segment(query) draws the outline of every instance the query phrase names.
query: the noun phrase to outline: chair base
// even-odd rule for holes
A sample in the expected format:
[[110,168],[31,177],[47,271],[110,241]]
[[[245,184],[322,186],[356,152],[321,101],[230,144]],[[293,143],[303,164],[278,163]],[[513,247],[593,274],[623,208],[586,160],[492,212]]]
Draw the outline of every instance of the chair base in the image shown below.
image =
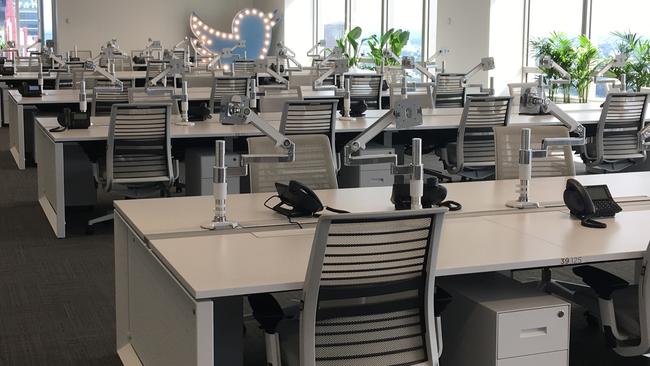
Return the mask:
[[113,221],[114,219],[114,214],[112,211],[111,213],[89,220],[87,225],[88,225],[87,231],[88,233],[92,233],[92,228],[93,230],[94,225],[105,222]]

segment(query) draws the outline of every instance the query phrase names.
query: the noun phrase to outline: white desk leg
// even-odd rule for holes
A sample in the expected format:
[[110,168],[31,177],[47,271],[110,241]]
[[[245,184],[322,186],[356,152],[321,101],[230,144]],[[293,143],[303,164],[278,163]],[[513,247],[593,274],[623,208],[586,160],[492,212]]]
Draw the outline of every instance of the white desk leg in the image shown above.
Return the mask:
[[65,238],[65,198],[64,175],[64,145],[61,143],[55,143],[38,124],[35,128],[35,138],[37,170],[38,198],[40,204],[49,222],[58,238]]
[[2,111],[0,111],[1,114],[2,112],[2,122],[0,126],[5,126],[7,123],[6,116],[7,102],[8,104],[7,96],[9,93],[9,87],[6,83],[2,82],[1,84],[0,82],[0,89],[2,96]]
[[130,344],[129,333],[129,317],[128,306],[129,302],[128,293],[129,280],[128,271],[128,243],[129,235],[136,235],[131,232],[121,215],[115,212],[114,225],[114,244],[115,266],[115,296],[116,318],[116,348],[119,352]]
[[9,108],[11,108],[9,123],[10,133],[10,151],[19,169],[24,171],[25,167],[25,147],[24,124],[23,106],[18,104],[11,97]]

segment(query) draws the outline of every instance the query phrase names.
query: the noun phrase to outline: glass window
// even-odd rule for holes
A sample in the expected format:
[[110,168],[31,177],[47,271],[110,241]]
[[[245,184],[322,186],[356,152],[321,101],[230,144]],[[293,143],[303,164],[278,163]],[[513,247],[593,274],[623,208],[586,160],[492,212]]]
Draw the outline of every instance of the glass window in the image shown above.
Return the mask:
[[411,56],[415,57],[417,61],[422,60],[422,42],[423,8],[423,0],[389,0],[387,12],[388,16],[388,29],[392,28],[406,30],[410,32],[410,37],[408,42],[402,52],[402,56]]
[[[367,38],[373,35],[381,36],[382,12],[382,0],[351,0],[351,24],[350,29],[359,26],[362,30],[362,38]],[[360,52],[363,57],[367,56],[370,50],[366,42],[361,47]]]
[[314,44],[313,27],[313,20],[314,0],[285,0],[284,33],[284,44],[295,52],[297,60],[304,65],[308,65],[310,60],[307,54]]
[[318,17],[317,21],[318,27],[318,39],[324,39],[326,42],[326,47],[331,48],[336,47],[336,40],[342,38],[345,32],[345,0],[317,0],[318,4]]
[[437,0],[431,0],[429,5],[428,34],[428,53],[429,57],[430,57],[438,52],[436,48],[437,24]]
[[[0,11],[5,15],[0,17],[0,44],[4,46],[7,41],[14,41],[19,49],[21,54],[27,55],[26,47],[30,46],[35,43],[38,39],[53,39],[53,23],[52,0],[43,0],[43,9],[40,9],[40,0],[0,0]],[[43,18],[44,29],[41,29],[42,25],[41,18]]]
[[44,40],[50,40],[54,39],[53,15],[52,0],[43,0],[43,8],[42,12],[43,22],[43,30]]
[[[529,39],[533,39],[550,36],[552,32],[560,32],[565,34],[570,38],[574,38],[581,35],[583,2],[582,0],[531,0],[530,4]],[[536,61],[529,54],[529,61],[528,65],[535,66]],[[550,9],[563,9],[560,11],[550,11]]]

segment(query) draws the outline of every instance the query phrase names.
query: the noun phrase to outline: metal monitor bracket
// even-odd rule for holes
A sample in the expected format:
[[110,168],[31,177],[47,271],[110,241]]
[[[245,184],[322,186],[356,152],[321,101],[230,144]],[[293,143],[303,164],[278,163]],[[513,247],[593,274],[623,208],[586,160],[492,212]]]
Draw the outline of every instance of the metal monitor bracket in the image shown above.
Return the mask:
[[235,56],[233,55],[240,56],[237,54],[232,53],[237,49],[244,48],[246,44],[244,40],[240,40],[237,44],[230,48],[225,48],[215,54],[212,60],[208,63],[206,69],[211,72],[218,63],[219,65],[222,58],[229,58]]
[[517,200],[507,202],[505,206],[509,207],[522,209],[529,208],[538,208],[541,204],[529,201],[530,186],[530,182],[532,178],[532,160],[535,158],[544,158],[548,157],[550,146],[582,146],[586,144],[586,132],[585,127],[547,98],[542,98],[529,95],[526,99],[522,98],[522,103],[527,103],[539,106],[544,113],[549,113],[559,119],[576,137],[571,137],[549,138],[543,140],[541,149],[537,150],[532,149],[531,144],[531,130],[527,128],[522,129],[521,143],[521,147],[519,151],[519,178],[520,182]]
[[324,40],[319,40],[319,42],[314,45],[311,49],[307,51],[307,56],[311,58],[315,61],[320,61],[324,59],[325,58],[326,46],[326,40],[322,39]]
[[326,65],[330,68],[322,75],[313,82],[312,87],[313,91],[328,90],[333,90],[336,92],[342,92],[336,85],[328,86],[323,85],[324,80],[333,75],[343,75],[349,71],[349,61],[343,54],[342,50],[336,46],[332,52],[322,61],[318,64],[317,71],[320,70],[321,65]]
[[620,79],[613,78],[599,79],[599,77],[603,77],[611,68],[622,68],[627,65],[629,56],[624,53],[620,53],[622,54],[618,54],[600,69],[594,76],[594,83],[599,84],[610,84],[613,89],[619,81],[621,85],[621,91],[626,91],[627,87],[627,80],[625,72],[620,75]]
[[286,65],[286,71],[302,71],[303,68],[299,61],[295,58],[296,56],[295,52],[286,46],[281,42],[276,43],[277,55],[278,60],[282,60]]
[[277,82],[283,85],[285,89],[289,89],[290,85],[289,80],[284,77],[280,74],[271,68],[267,60],[255,60],[254,69],[254,73],[258,74],[261,73],[267,73],[273,77]]
[[225,142],[221,140],[216,141],[216,160],[213,169],[213,181],[214,187],[213,191],[215,202],[215,215],[211,222],[201,225],[202,228],[210,230],[235,228],[239,225],[235,222],[228,221],[226,215],[227,184],[226,179],[228,174],[236,176],[248,176],[248,163],[293,162],[295,158],[295,144],[250,109],[248,98],[239,96],[224,97],[223,107],[220,116],[222,122],[227,121],[232,124],[240,125],[250,123],[265,135],[272,139],[276,146],[286,151],[282,154],[245,154],[241,156],[240,166],[228,168],[225,164]]
[[378,164],[387,163],[391,164],[391,175],[399,175],[410,176],[411,209],[422,209],[421,202],[423,191],[423,170],[421,146],[422,142],[420,138],[412,139],[413,153],[413,160],[411,164],[405,165],[398,165],[397,155],[392,154],[358,155],[361,151],[366,149],[367,144],[392,124],[395,124],[397,130],[411,128],[423,124],[422,107],[418,104],[408,99],[397,102],[393,109],[388,112],[354,139],[346,144],[344,148],[344,165],[349,166],[358,166],[366,164]]
[[466,73],[462,81],[462,85],[469,87],[479,87],[481,92],[485,92],[489,95],[494,95],[494,80],[492,76],[490,79],[488,88],[484,88],[483,84],[468,84],[469,80],[479,71],[487,71],[495,69],[495,63],[493,57],[483,57],[480,63],[475,66]]

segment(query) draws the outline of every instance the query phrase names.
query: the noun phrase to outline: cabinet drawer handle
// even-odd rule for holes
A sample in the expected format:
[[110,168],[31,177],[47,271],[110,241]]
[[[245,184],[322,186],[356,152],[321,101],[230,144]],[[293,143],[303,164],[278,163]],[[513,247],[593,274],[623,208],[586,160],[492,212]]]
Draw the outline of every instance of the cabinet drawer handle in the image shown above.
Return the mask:
[[538,327],[540,328],[536,328],[526,329],[522,330],[520,334],[520,338],[531,338],[535,337],[546,336],[548,333],[547,327]]

